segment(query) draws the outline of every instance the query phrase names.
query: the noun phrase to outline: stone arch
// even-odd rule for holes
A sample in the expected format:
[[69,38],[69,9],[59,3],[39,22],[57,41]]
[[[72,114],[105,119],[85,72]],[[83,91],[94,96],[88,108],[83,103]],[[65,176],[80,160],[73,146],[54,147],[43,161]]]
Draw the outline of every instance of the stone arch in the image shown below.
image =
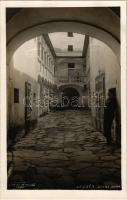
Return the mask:
[[66,84],[59,86],[59,88],[58,88],[60,92],[67,88],[74,88],[79,94],[79,96],[82,96],[83,91],[83,87],[79,85],[73,84]]
[[[120,20],[118,16],[108,8],[104,7],[103,8],[97,7],[92,7],[88,8],[86,7],[82,8],[77,8],[23,8],[18,11],[9,21],[8,19],[7,28],[7,43],[8,57],[11,57],[17,48],[23,44],[26,41],[32,38],[40,35],[44,33],[59,32],[65,32],[69,31],[71,32],[75,32],[88,35],[96,38],[102,41],[108,45],[114,52],[119,61],[120,51]],[[46,14],[50,12],[50,16]],[[29,17],[27,16],[29,12]]]
[[73,108],[71,107],[75,108],[73,107],[78,107],[80,99],[80,94],[78,90],[76,88],[69,85],[68,87],[64,87],[61,89],[62,95],[62,101],[64,105],[64,107],[66,107],[71,108],[69,107]]
[[78,90],[73,87],[68,86],[70,87],[65,87],[62,92],[72,97],[72,96],[77,95],[75,96],[80,96],[79,92],[78,91]]

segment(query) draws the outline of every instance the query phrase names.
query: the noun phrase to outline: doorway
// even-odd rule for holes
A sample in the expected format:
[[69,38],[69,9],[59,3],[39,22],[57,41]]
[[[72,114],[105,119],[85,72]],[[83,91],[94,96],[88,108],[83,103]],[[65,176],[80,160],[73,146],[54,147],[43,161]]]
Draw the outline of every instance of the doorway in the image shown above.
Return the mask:
[[32,109],[31,105],[32,107],[31,102],[31,84],[27,82],[25,82],[25,133],[27,133],[30,127],[31,115]]
[[65,108],[72,108],[70,109],[74,108],[78,108],[79,104],[79,96],[80,96],[78,92],[75,88],[69,87],[67,89],[66,87],[63,91],[62,100],[64,109]]

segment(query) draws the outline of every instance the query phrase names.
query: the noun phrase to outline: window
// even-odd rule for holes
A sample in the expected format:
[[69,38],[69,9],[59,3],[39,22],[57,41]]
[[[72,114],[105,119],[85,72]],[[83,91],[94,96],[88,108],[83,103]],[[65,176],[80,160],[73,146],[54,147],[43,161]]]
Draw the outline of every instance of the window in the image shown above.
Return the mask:
[[75,68],[75,64],[73,63],[68,63],[68,68],[70,69],[71,68]]
[[14,103],[19,103],[19,89],[15,88],[14,89]]
[[51,66],[51,58],[49,56],[49,69]]
[[73,45],[68,45],[68,51],[73,51]]
[[51,66],[53,69],[54,65],[53,60],[51,60]]
[[40,58],[41,54],[41,45],[42,44],[38,43],[38,55]]
[[43,59],[43,49],[42,47],[41,56],[42,61]]
[[36,93],[33,93],[33,101],[35,104],[36,100]]
[[73,32],[68,32],[68,37],[73,37]]
[[49,68],[49,55],[47,55],[47,64]]
[[46,61],[47,57],[46,52],[44,53],[45,57],[45,65],[46,63],[47,59]]
[[38,50],[37,48],[38,52],[38,57],[40,54],[40,47],[38,42]]

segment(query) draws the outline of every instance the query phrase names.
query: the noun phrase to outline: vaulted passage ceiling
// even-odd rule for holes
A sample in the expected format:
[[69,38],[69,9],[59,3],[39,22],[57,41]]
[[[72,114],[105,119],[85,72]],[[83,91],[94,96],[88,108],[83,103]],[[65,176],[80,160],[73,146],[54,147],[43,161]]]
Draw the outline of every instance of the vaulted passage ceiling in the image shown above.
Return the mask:
[[[116,8],[102,7],[71,7],[73,8],[67,7],[62,7],[58,8],[58,7],[48,8],[7,8],[6,11],[7,28],[6,29],[7,46],[8,56],[8,63],[15,50],[25,42],[33,38],[43,34],[47,34],[47,39],[49,33],[62,32],[72,32],[80,34],[86,35],[85,40],[86,42],[86,37],[89,36],[100,40],[109,46],[119,59],[120,51],[120,17],[119,19],[120,12],[120,8],[114,9]],[[66,47],[67,55],[72,54],[72,51],[78,53],[74,46],[72,44],[68,44],[68,47]],[[55,46],[49,41],[52,45],[50,46]],[[55,49],[56,50],[57,46]],[[84,53],[83,56],[84,58]]]
[[[7,22],[15,15],[23,8],[7,8],[6,11],[6,18]],[[120,7],[109,7],[111,10],[113,12],[118,16],[120,17]]]

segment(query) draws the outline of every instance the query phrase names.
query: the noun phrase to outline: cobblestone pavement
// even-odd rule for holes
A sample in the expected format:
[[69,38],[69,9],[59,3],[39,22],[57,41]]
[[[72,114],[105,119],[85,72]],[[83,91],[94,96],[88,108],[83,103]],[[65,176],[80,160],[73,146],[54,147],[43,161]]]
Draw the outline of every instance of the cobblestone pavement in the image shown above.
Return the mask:
[[45,116],[39,119],[38,125],[35,129],[31,131],[14,146],[15,149],[14,154],[14,171],[12,176],[9,182],[9,188],[12,189],[16,188],[17,189],[120,189],[121,175],[120,171],[121,165],[120,156],[121,158],[120,150],[112,147],[108,147],[105,139],[102,133],[98,132],[91,124],[90,115],[88,111],[67,110],[63,111],[52,112]]

